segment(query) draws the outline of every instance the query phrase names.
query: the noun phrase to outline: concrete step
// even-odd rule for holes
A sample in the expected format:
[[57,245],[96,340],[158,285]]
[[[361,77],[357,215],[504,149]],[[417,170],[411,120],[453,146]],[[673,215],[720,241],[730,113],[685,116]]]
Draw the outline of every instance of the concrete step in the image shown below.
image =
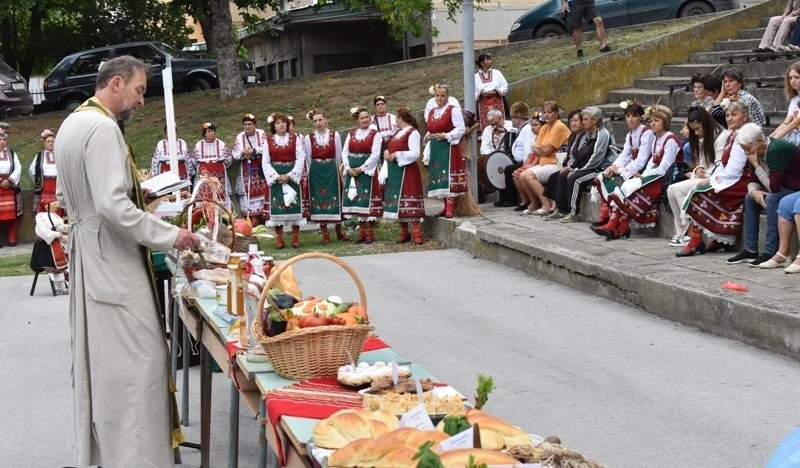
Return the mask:
[[644,77],[635,79],[634,83],[634,87],[642,89],[658,90],[664,92],[669,92],[670,86],[673,86],[674,90],[683,90],[690,82],[690,77],[655,76],[657,77]]
[[[690,54],[689,61],[693,63],[713,62],[728,63],[728,57],[741,54],[754,54],[750,49],[744,50],[722,51],[697,52]],[[798,56],[800,56],[800,51],[795,52],[789,52],[779,57],[770,56],[769,54],[755,54],[754,60],[749,61],[770,62],[787,60],[796,61]],[[736,62],[742,62],[737,59]]]
[[791,64],[795,63],[798,59],[783,59],[781,60],[741,63],[733,65],[726,63],[717,62],[713,63],[697,63],[667,64],[661,66],[661,76],[678,77],[690,77],[696,72],[720,74],[730,68],[735,67],[741,70],[745,77],[779,76],[783,76]]
[[713,51],[725,51],[729,52],[736,51],[750,51],[760,45],[760,38],[754,38],[752,39],[732,39],[725,41],[716,41],[713,46]]
[[760,40],[763,36],[765,28],[755,28],[753,29],[748,29],[740,30],[738,34],[738,39],[758,39]]
[[[693,93],[684,91],[676,91],[670,96],[668,89],[664,90],[637,88],[623,88],[610,91],[607,96],[607,102],[612,103],[618,103],[627,99],[637,98],[646,105],[653,104],[657,102],[668,107],[676,113],[685,113],[691,105],[695,98]],[[782,88],[770,88],[764,87],[760,88],[750,87],[748,90],[760,101],[765,112],[784,110],[789,106]]]

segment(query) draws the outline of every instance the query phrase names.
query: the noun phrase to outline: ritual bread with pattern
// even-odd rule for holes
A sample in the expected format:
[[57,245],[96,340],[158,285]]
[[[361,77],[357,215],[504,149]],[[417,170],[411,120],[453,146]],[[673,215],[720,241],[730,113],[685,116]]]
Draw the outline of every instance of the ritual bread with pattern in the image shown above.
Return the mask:
[[[515,426],[512,425],[502,419],[479,410],[475,409],[465,409],[450,414],[457,415],[465,415],[468,421],[471,425],[478,424],[480,429],[481,446],[486,449],[497,450],[516,445],[532,445],[532,441],[529,434]],[[443,429],[443,421],[437,428],[438,429]]]
[[318,447],[332,449],[340,449],[352,441],[363,438],[374,439],[398,427],[398,418],[393,414],[382,410],[372,411],[361,409],[345,409],[337,412],[327,418],[320,421],[314,428],[312,433],[314,444]]
[[501,452],[487,449],[464,448],[449,450],[444,452],[439,455],[442,463],[445,467],[466,467],[470,462],[470,457],[474,457],[474,465],[479,466],[484,464],[489,466],[496,465],[515,465],[520,464],[518,460]]
[[434,449],[443,441],[450,437],[447,433],[437,430],[422,430],[411,427],[403,427],[389,432],[382,436],[382,438],[388,438],[402,441],[415,448],[419,448],[425,443],[429,441],[434,442]]
[[397,439],[387,438],[379,439],[358,439],[335,451],[328,459],[328,468],[354,468],[358,467],[387,468],[405,468],[416,465],[412,459],[417,450],[407,443]]

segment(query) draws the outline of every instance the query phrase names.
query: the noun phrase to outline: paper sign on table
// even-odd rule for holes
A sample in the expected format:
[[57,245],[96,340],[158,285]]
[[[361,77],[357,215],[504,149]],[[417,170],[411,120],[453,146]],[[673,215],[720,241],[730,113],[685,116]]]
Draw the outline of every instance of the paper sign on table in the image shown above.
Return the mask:
[[474,429],[471,427],[445,440],[439,444],[439,451],[445,451],[460,448],[474,448],[473,440],[474,438]]
[[423,430],[433,430],[434,426],[428,414],[424,404],[418,404],[402,416],[399,423],[399,427],[411,427]]

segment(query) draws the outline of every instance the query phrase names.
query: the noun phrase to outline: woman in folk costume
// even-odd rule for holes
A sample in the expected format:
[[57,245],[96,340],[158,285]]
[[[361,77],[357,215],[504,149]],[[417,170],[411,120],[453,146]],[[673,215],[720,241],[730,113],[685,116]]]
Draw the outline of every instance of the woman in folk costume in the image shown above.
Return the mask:
[[[652,153],[655,135],[649,127],[642,123],[645,111],[639,103],[630,103],[626,101],[621,104],[623,108],[626,123],[630,131],[626,136],[623,149],[613,164],[604,171],[593,181],[600,198],[600,211],[598,219],[592,223],[593,227],[602,229],[609,222],[611,210],[609,196],[613,192],[627,180],[642,172],[649,161]],[[593,229],[597,233],[605,235],[598,230]]]
[[374,97],[373,102],[375,109],[375,114],[373,117],[372,123],[378,130],[381,135],[382,140],[381,155],[383,155],[389,140],[396,131],[398,127],[397,122],[397,117],[387,111],[387,101],[385,95],[378,95]]
[[[10,246],[16,246],[17,242],[16,237],[18,225],[18,219],[22,216],[23,206],[22,194],[19,186],[22,169],[20,161],[16,153],[7,147],[7,135],[4,131],[0,131],[0,227],[5,227],[7,230],[7,237]],[[3,244],[0,240],[0,248]]]
[[397,120],[398,130],[389,141],[383,155],[387,170],[387,176],[384,184],[383,219],[400,221],[401,235],[397,242],[404,243],[412,241],[412,235],[409,231],[409,220],[412,225],[414,245],[421,245],[423,241],[421,222],[425,215],[421,175],[419,166],[417,162],[420,155],[420,135],[416,120],[408,108],[402,107],[397,110]]
[[242,161],[237,178],[235,191],[239,196],[239,202],[242,215],[250,219],[253,224],[260,224],[264,209],[267,186],[262,167],[262,148],[267,138],[265,131],[256,127],[257,119],[252,113],[244,114],[242,119],[243,131],[237,135],[231,152],[233,160]]
[[305,168],[306,158],[302,140],[297,134],[289,132],[289,118],[282,113],[274,113],[268,120],[271,132],[262,148],[262,168],[269,186],[268,195],[265,204],[266,225],[274,227],[276,235],[276,248],[280,249],[284,248],[284,225],[289,224],[292,230],[292,245],[295,249],[300,247],[299,236],[300,226],[307,224],[302,210],[303,202],[300,184]]
[[339,169],[342,159],[342,142],[338,132],[328,129],[326,113],[320,109],[313,109],[306,115],[314,124],[315,130],[304,137],[304,147],[308,172],[309,198],[309,219],[319,224],[322,235],[322,242],[324,246],[330,243],[330,235],[328,229],[328,223],[334,223],[337,239],[341,241],[349,240],[342,230],[342,185]]
[[436,106],[428,112],[426,116],[427,132],[424,138],[425,143],[430,142],[430,152],[428,164],[428,196],[434,198],[444,198],[445,206],[443,211],[438,214],[452,219],[454,198],[467,192],[467,182],[464,163],[459,143],[465,131],[465,127],[461,110],[449,103],[449,92],[447,84],[434,84],[429,90],[434,95]]
[[[196,184],[204,177],[215,177],[220,183],[216,195],[229,209],[231,206],[230,198],[231,186],[227,174],[227,169],[232,163],[232,158],[224,142],[217,138],[216,126],[207,122],[201,126],[203,139],[196,143],[192,157],[197,177]],[[206,185],[200,189],[199,196],[207,198],[214,198],[210,188]]]
[[[746,125],[750,111],[747,103],[743,101],[734,101],[726,109],[726,119],[730,132],[722,152],[721,160],[710,177],[700,179],[697,186],[687,196],[683,206],[683,211],[690,221],[689,232],[689,243],[680,251],[676,253],[677,257],[692,256],[718,250],[726,245],[732,245],[741,231],[743,219],[743,205],[749,179],[748,161],[746,153],[758,137],[763,135],[759,126]],[[707,248],[703,240],[704,232],[712,239],[711,245]]]
[[650,159],[641,173],[637,172],[607,195],[612,207],[608,222],[602,226],[592,226],[593,231],[609,240],[630,236],[630,223],[631,219],[643,227],[654,227],[658,218],[658,202],[664,191],[663,179],[671,169],[676,160],[683,160],[682,142],[669,130],[673,112],[664,105],[654,105],[645,111],[651,122],[650,127],[655,137],[653,141]]
[[[169,149],[169,145],[167,137],[167,129],[165,125],[164,132],[165,138],[158,142],[154,151],[151,163],[151,171],[154,176],[164,173],[171,170]],[[188,147],[186,143],[183,139],[177,137],[177,128],[176,130],[176,152],[178,163],[178,174],[181,180],[192,180],[194,177],[194,168],[192,164],[187,162],[191,160]]]
[[687,117],[687,126],[689,130],[689,145],[692,160],[690,164],[693,168],[687,179],[670,184],[667,190],[667,197],[673,215],[674,227],[673,237],[669,240],[669,245],[676,247],[682,247],[686,245],[689,239],[685,234],[688,226],[682,208],[686,198],[702,179],[711,177],[720,159],[730,131],[721,127],[704,107],[690,107]]
[[483,130],[488,124],[488,120],[487,115],[489,110],[494,109],[500,110],[503,115],[503,121],[509,113],[505,98],[508,91],[508,84],[505,78],[501,72],[492,68],[493,62],[493,57],[491,53],[485,52],[479,55],[475,61],[478,70],[475,74],[475,95],[480,123],[480,129]]
[[380,151],[382,140],[379,132],[371,124],[371,117],[366,107],[355,107],[350,110],[353,117],[357,122],[357,128],[350,130],[345,140],[342,152],[342,162],[344,178],[343,184],[344,192],[342,204],[342,214],[358,217],[359,221],[359,230],[356,242],[371,244],[374,240],[375,220],[383,214],[383,197],[380,185],[377,178],[380,159]]
[[[34,213],[46,212],[48,203],[56,201],[56,191],[57,171],[53,147],[54,149],[55,133],[50,129],[45,129],[40,136],[43,141],[44,147],[43,151],[36,154],[29,168],[29,173],[34,183],[34,188],[35,192],[33,209]],[[63,210],[58,209],[57,216],[63,216]]]

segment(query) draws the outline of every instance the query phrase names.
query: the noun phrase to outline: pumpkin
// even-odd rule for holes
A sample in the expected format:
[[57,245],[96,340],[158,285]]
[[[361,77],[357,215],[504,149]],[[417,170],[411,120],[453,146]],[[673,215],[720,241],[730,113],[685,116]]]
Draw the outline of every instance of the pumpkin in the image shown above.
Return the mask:
[[246,219],[238,218],[234,222],[234,226],[235,232],[241,234],[242,236],[249,237],[252,235],[252,226]]

